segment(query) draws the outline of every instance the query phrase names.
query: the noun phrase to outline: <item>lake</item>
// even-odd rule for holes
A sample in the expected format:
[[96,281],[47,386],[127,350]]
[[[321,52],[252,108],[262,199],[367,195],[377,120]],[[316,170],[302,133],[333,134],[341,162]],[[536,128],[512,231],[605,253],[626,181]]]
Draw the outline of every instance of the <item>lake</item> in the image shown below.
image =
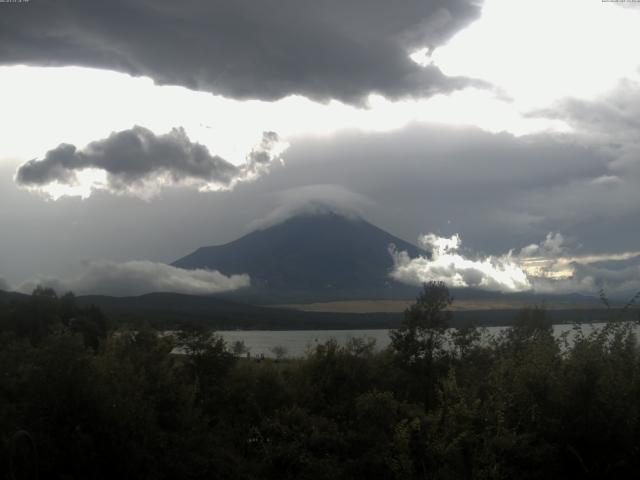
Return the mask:
[[[390,344],[389,330],[384,329],[376,330],[299,330],[277,331],[248,330],[218,331],[229,345],[238,340],[243,341],[250,350],[251,356],[258,356],[273,357],[272,348],[279,346],[286,348],[286,357],[297,357],[304,356],[308,348],[325,342],[333,338],[337,340],[339,344],[343,345],[351,338],[375,339],[376,343],[376,349],[385,349]],[[571,332],[573,325],[569,324],[553,325],[554,333],[557,337],[566,332]],[[508,327],[487,327],[485,331],[487,336],[498,334]],[[597,327],[601,327],[605,324],[583,324],[583,331],[588,334]]]

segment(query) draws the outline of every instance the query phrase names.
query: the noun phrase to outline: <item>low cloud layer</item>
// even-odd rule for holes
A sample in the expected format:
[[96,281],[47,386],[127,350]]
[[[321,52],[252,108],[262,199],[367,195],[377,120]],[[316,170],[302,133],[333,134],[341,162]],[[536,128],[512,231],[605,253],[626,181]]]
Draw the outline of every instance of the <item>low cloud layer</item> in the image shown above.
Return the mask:
[[189,270],[183,269],[164,264],[147,261],[132,261],[121,263],[109,261],[93,261],[87,263],[83,272],[77,277],[70,279],[63,279],[52,277],[40,276],[21,285],[18,290],[29,294],[37,285],[41,285],[53,288],[59,292],[73,291],[77,294],[98,294],[118,296],[138,295],[155,292],[169,292],[199,295],[204,295],[239,289],[250,285],[250,278],[247,274],[226,276],[217,271],[201,270],[203,269]]
[[92,142],[83,149],[77,149],[74,145],[62,144],[46,153],[43,159],[30,160],[19,167],[15,178],[18,185],[47,191],[48,186],[62,187],[61,192],[65,193],[64,187],[84,186],[85,196],[89,196],[92,190],[104,189],[117,193],[126,193],[148,198],[164,185],[193,185],[202,190],[231,189],[236,183],[253,179],[265,171],[273,161],[277,159],[286,147],[275,132],[265,132],[261,142],[249,154],[244,165],[236,166],[218,156],[212,155],[204,145],[190,141],[183,128],[175,128],[165,135],[157,135],[144,127],[136,126],[131,129],[113,133],[108,138]]
[[4,278],[0,277],[0,290],[3,291],[8,291],[10,288],[9,284]]
[[541,243],[527,246],[518,251],[512,250],[502,256],[474,256],[461,251],[461,238],[456,234],[448,238],[429,233],[420,237],[420,244],[431,256],[410,257],[406,251],[396,251],[392,245],[389,249],[395,263],[391,276],[400,282],[415,285],[431,281],[442,281],[454,288],[474,288],[490,291],[510,292],[533,291],[539,293],[596,293],[601,289],[618,296],[631,295],[640,290],[640,251],[626,252],[616,254],[572,255],[563,236],[558,233],[549,233]]
[[237,98],[273,99],[298,94],[318,99],[359,100],[372,91],[391,96],[430,93],[449,90],[465,83],[458,79],[447,78],[435,67],[419,67],[407,57],[415,48],[439,46],[479,15],[480,6],[473,0],[411,0],[398,3],[385,0],[324,1],[292,0],[223,0],[176,2],[167,0],[115,0],[105,3],[82,0],[40,0],[32,4],[4,7],[0,21],[0,61],[4,64],[23,64],[47,66],[74,65],[112,69],[136,75],[147,75],[162,84],[175,84]]

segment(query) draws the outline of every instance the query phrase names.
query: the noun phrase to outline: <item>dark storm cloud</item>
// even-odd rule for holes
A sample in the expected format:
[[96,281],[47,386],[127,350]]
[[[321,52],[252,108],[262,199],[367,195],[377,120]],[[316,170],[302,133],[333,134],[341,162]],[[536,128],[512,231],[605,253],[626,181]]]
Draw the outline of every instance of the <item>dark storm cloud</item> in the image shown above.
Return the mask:
[[0,19],[0,61],[4,64],[24,64],[45,66],[75,65],[112,69],[136,75],[147,75],[160,84],[175,84],[237,98],[277,99],[292,94],[300,94],[316,99],[338,99],[357,102],[372,91],[390,97],[409,95],[427,95],[460,87],[468,81],[458,78],[447,78],[435,67],[421,68],[407,57],[416,48],[440,45],[479,15],[480,6],[476,0],[259,0],[214,0],[210,1],[136,0],[89,1],[85,0],[35,0],[25,4],[4,6]]
[[135,192],[139,190],[153,189],[165,184],[195,184],[204,189],[229,188],[236,182],[251,178],[265,169],[274,158],[274,149],[279,145],[279,137],[273,132],[265,132],[261,143],[248,155],[246,164],[238,167],[215,155],[211,155],[205,146],[190,141],[182,127],[163,135],[157,135],[144,127],[136,126],[131,129],[114,133],[105,139],[92,142],[80,151],[73,145],[63,144],[47,152],[42,160],[32,159],[18,168],[15,181],[22,186],[39,187],[54,183],[73,185],[77,183],[77,172],[87,169],[98,169],[107,173],[107,189],[116,192]]

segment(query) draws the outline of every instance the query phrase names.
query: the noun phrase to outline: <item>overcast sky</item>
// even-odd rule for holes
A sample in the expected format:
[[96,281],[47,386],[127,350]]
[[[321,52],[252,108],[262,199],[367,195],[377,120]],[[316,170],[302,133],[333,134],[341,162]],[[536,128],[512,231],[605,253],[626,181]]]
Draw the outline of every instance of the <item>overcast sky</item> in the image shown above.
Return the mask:
[[199,293],[243,287],[251,280],[202,271],[186,272],[165,265],[201,246],[226,242],[314,201],[353,211],[388,231],[435,252],[434,258],[407,258],[396,251],[394,278],[414,284],[431,278],[493,290],[594,291],[602,287],[624,296],[640,289],[640,50],[640,4],[579,0],[400,0],[261,0],[112,0],[34,0],[0,5],[0,288],[28,288],[40,281],[71,288],[122,294],[161,289]]

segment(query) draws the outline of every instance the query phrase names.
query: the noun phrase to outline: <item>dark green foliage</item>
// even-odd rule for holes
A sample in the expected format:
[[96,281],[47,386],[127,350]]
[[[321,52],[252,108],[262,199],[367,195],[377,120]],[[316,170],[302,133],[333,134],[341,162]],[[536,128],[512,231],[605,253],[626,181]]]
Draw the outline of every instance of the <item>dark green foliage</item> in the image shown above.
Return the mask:
[[449,308],[453,301],[446,286],[443,282],[431,282],[425,284],[422,292],[414,304],[405,311],[405,319],[399,329],[391,331],[392,346],[405,366],[420,365],[428,366],[439,356],[443,353],[444,334],[449,326],[452,314]]
[[596,330],[577,325],[566,337],[556,338],[543,308],[524,309],[516,318],[515,326],[494,337],[472,327],[449,329],[451,298],[444,284],[427,284],[414,306],[407,310],[403,326],[392,333],[392,347],[379,353],[372,343],[356,338],[342,346],[333,340],[312,348],[304,358],[257,361],[240,357],[241,347],[231,348],[210,330],[194,326],[168,336],[148,328],[108,333],[106,319],[95,307],[78,307],[72,294],[59,297],[50,290],[37,289],[31,297],[0,305],[0,478],[9,478],[9,469],[34,472],[16,458],[16,449],[35,447],[40,478],[55,479],[332,479],[495,479],[636,478],[640,467],[640,352],[633,324],[620,322],[614,314],[605,326]]
[[447,342],[446,333],[450,325],[452,314],[449,308],[453,301],[448,289],[443,282],[430,282],[423,285],[423,290],[414,304],[405,310],[405,318],[400,328],[391,331],[391,346],[402,369],[410,374],[407,384],[412,396],[418,395],[423,398],[425,408],[430,409],[435,399],[435,388],[437,384],[437,379],[446,369],[446,357],[450,355],[449,349],[445,348]]
[[28,339],[32,345],[38,345],[56,329],[60,329],[80,334],[86,346],[97,349],[101,340],[106,338],[108,327],[107,320],[100,309],[92,305],[84,306],[78,306],[73,293],[68,293],[59,298],[54,290],[38,286],[30,296],[14,300],[8,304],[0,304],[0,331],[7,332],[12,332],[19,337]]

